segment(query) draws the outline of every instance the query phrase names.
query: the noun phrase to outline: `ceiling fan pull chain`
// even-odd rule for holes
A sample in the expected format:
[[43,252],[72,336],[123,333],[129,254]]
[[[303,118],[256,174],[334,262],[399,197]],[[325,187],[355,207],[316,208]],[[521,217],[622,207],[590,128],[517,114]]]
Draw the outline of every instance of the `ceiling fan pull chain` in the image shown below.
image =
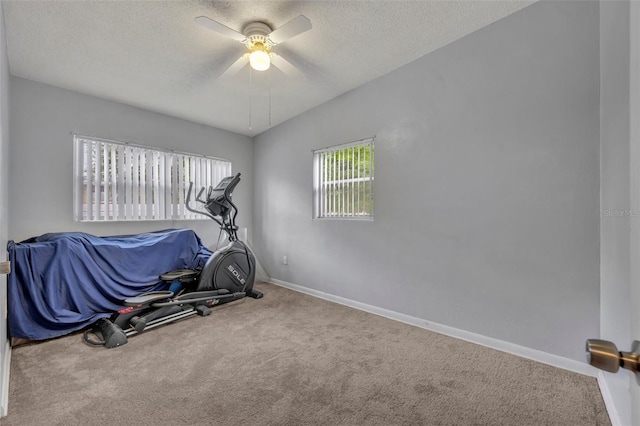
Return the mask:
[[249,130],[252,130],[252,74],[251,67],[249,67],[249,86],[250,90],[249,97]]

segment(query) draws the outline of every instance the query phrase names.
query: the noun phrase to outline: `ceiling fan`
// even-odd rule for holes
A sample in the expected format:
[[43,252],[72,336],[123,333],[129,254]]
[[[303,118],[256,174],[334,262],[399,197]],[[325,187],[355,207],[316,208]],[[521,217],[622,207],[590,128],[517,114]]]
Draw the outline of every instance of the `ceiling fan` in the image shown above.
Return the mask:
[[312,28],[310,20],[303,15],[299,15],[278,28],[274,30],[267,24],[259,21],[251,22],[244,26],[242,33],[235,30],[205,16],[200,16],[194,19],[199,25],[217,32],[222,35],[242,43],[246,46],[247,51],[223,72],[221,76],[233,74],[242,69],[248,62],[253,70],[261,71],[269,69],[272,63],[283,72],[290,75],[299,72],[297,68],[284,58],[270,50],[275,46],[284,42]]

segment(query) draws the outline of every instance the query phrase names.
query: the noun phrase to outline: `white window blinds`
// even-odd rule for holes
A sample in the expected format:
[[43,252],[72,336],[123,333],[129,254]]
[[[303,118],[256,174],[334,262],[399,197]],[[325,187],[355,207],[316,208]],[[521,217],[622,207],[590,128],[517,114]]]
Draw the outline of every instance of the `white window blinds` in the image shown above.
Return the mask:
[[188,211],[184,206],[190,181],[194,183],[194,191],[197,195],[199,188],[215,185],[224,177],[231,175],[231,162],[226,160],[161,150],[99,139],[74,136],[74,218],[78,221],[112,221],[206,219],[206,217]]
[[371,219],[373,215],[374,148],[374,139],[366,139],[357,142],[314,151],[314,209],[316,218],[340,218]]

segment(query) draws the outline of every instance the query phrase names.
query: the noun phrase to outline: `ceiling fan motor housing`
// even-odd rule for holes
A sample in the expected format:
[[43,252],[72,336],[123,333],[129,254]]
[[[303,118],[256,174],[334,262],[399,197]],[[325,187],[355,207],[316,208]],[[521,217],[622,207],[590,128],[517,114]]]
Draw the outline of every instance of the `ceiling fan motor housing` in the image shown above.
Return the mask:
[[266,23],[255,21],[257,22],[251,22],[244,27],[243,33],[247,38],[245,42],[246,46],[250,49],[254,49],[258,44],[262,44],[267,51],[275,44],[269,39],[268,35],[273,31]]

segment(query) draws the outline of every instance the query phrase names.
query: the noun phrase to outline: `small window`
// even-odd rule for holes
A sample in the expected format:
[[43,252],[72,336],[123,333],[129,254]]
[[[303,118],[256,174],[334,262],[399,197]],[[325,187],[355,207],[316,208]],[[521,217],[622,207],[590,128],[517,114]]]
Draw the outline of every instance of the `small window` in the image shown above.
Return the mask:
[[222,178],[231,175],[231,161],[195,155],[162,150],[118,142],[74,136],[74,217],[76,221],[120,221],[153,220],[207,219],[185,209],[185,201],[190,182],[194,182],[194,191],[217,184]]
[[352,143],[314,151],[314,217],[319,218],[364,219],[373,219],[374,142],[372,138]]

